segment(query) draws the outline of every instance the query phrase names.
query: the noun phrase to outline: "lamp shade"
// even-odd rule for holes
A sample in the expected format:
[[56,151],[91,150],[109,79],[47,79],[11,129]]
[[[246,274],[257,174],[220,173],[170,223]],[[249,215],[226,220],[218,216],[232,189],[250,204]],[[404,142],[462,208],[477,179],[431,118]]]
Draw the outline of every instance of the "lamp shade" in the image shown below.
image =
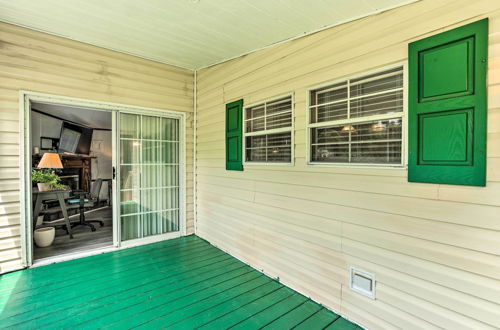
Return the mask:
[[63,168],[63,167],[59,154],[53,153],[45,153],[42,157],[37,167],[40,168]]

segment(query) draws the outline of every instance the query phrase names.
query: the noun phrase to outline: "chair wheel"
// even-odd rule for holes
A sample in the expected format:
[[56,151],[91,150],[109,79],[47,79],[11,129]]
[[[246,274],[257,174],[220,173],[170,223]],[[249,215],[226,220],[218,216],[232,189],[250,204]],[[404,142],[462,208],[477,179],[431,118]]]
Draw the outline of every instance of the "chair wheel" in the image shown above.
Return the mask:
[[91,228],[91,231],[94,232],[96,231],[96,228]]

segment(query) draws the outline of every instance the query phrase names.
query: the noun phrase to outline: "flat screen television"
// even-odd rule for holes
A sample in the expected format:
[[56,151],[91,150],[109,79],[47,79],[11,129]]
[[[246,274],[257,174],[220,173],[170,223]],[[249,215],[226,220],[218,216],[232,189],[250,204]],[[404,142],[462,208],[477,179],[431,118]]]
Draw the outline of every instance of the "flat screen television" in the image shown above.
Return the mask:
[[88,155],[90,151],[93,129],[85,127],[66,122],[63,122],[60,136],[58,152],[66,152],[78,154],[84,154]]

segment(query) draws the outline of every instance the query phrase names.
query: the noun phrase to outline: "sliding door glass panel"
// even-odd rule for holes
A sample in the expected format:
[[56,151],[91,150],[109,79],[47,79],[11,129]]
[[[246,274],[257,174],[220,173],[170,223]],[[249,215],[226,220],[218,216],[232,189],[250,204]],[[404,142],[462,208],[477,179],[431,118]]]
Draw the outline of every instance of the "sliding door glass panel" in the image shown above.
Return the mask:
[[121,208],[121,234],[122,240],[134,239],[171,232],[179,231],[179,120],[173,119],[140,115],[120,114],[120,186]]

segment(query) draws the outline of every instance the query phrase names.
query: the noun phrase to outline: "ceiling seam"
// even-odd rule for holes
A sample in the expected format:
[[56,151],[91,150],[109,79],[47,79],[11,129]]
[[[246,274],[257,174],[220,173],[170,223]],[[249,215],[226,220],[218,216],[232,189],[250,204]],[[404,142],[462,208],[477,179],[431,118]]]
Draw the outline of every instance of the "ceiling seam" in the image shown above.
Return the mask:
[[266,46],[249,51],[217,62],[196,68],[196,70],[200,70],[204,69],[224,63],[253,53],[279,45],[284,43],[302,38],[334,27],[365,18],[372,16],[378,15],[385,12],[414,3],[422,1],[422,0],[407,0],[399,4],[374,11],[368,14],[356,16],[352,18],[329,25],[320,28],[309,32],[304,32],[303,34],[292,37],[270,44]]
[[15,23],[4,19],[0,19],[0,22],[3,22],[55,36],[71,40],[85,44],[136,57],[162,64],[194,72],[214,66],[269,48],[291,41],[311,35],[328,29],[354,21],[380,14],[387,11],[413,3],[418,2],[423,0],[405,0],[398,4],[380,9],[376,9],[369,13],[356,16],[330,25],[326,25],[320,28],[278,41],[262,47],[258,48],[209,64],[198,66],[189,67],[150,57],[123,50],[120,50],[96,43],[88,42],[61,34],[47,31],[43,29],[28,26],[24,24]]

